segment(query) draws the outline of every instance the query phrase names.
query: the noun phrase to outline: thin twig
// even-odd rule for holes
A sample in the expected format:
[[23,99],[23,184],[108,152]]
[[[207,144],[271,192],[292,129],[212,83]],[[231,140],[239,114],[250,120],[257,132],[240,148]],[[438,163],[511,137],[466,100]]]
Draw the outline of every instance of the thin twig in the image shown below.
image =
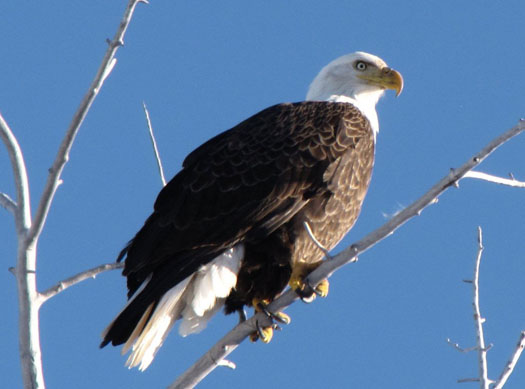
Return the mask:
[[85,280],[91,278],[95,278],[99,274],[108,271],[123,268],[124,264],[123,262],[114,262],[112,263],[104,264],[79,273],[73,276],[63,280],[59,282],[45,291],[40,294],[40,304],[42,304],[59,293],[72,286]]
[[151,123],[150,118],[149,112],[146,106],[145,102],[143,102],[143,107],[151,140],[154,151],[155,156],[159,171],[160,176],[163,186],[166,186],[166,182],[164,174],[163,168],[158,149],[153,130]]
[[232,370],[235,370],[236,368],[236,366],[234,362],[224,359],[223,359],[217,363],[219,364],[217,365],[221,366],[226,367]]
[[513,178],[509,179],[496,176],[481,172],[475,171],[469,171],[464,176],[464,178],[474,178],[483,180],[503,185],[521,188],[525,188],[525,182],[518,181]]
[[475,265],[474,276],[472,281],[473,289],[473,299],[474,319],[475,323],[477,340],[478,361],[480,388],[484,389],[488,389],[490,382],[488,378],[487,355],[487,351],[485,344],[483,329],[483,324],[486,320],[481,316],[479,301],[479,276],[480,266],[483,249],[482,231],[481,227],[478,227],[478,252]]
[[450,338],[447,338],[447,343],[453,347],[458,351],[462,353],[466,353],[477,350],[477,346],[467,348],[463,348],[458,345],[460,344],[452,342]]
[[113,40],[109,44],[99,69],[88,90],[74,115],[72,120],[59,148],[54,163],[50,169],[47,181],[37,209],[33,224],[28,235],[28,241],[32,242],[37,239],[43,227],[53,199],[60,180],[60,176],[69,158],[69,153],[75,138],[94,100],[98,94],[105,80],[114,66],[116,59],[114,58],[118,48],[122,46],[125,33],[130,23],[136,6],[141,0],[130,0],[128,4]]
[[17,208],[17,204],[6,194],[0,192],[0,205],[10,212],[14,215],[16,215]]
[[517,345],[514,351],[497,381],[492,389],[501,389],[504,385],[511,374],[521,355],[525,347],[525,331],[521,331],[519,339]]
[[[330,277],[332,273],[342,266],[355,260],[357,255],[367,250],[375,244],[390,235],[408,220],[421,213],[424,208],[436,202],[437,197],[447,189],[455,184],[469,171],[478,165],[496,149],[507,141],[525,130],[525,120],[521,119],[517,125],[496,138],[460,167],[452,171],[431,188],[428,192],[412,204],[403,210],[382,226],[366,236],[361,240],[347,248],[331,259],[325,261],[314,271],[309,275],[305,281],[312,285],[316,285],[322,280]],[[218,362],[229,354],[248,336],[256,330],[255,322],[259,321],[262,326],[272,325],[268,321],[268,317],[260,312],[249,319],[239,324],[220,340],[193,365],[187,370],[173,383],[169,387],[170,389],[181,388],[189,388],[196,385],[218,366]],[[288,290],[271,303],[267,308],[270,312],[279,312],[299,298],[293,290]]]
[[479,378],[462,378],[464,379],[459,379],[458,378],[457,383],[463,383],[474,382],[478,382],[480,381]]

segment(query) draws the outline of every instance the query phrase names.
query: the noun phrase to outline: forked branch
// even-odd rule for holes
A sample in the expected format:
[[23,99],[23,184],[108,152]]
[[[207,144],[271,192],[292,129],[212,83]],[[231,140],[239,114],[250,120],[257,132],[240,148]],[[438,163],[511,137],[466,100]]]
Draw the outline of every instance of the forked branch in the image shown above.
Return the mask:
[[478,253],[476,257],[473,280],[463,280],[473,285],[473,299],[474,319],[476,330],[476,346],[466,349],[461,348],[458,344],[447,339],[448,343],[461,352],[469,352],[474,350],[478,352],[478,364],[479,376],[475,378],[465,378],[456,380],[458,383],[473,382],[479,382],[482,389],[501,389],[504,385],[511,374],[525,346],[525,331],[522,331],[516,347],[496,383],[488,378],[487,352],[493,345],[486,346],[485,343],[483,328],[484,319],[481,314],[479,300],[479,282],[480,266],[483,249],[482,231],[481,227],[478,227]]

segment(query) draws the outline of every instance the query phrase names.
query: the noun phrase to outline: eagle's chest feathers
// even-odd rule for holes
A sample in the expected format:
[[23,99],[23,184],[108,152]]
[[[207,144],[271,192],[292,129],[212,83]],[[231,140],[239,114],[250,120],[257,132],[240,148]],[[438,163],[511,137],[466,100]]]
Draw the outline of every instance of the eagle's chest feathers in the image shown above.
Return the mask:
[[314,236],[326,249],[330,250],[337,245],[354,224],[358,216],[370,182],[374,160],[374,144],[373,135],[359,140],[354,148],[350,149],[328,167],[324,174],[324,180],[327,184],[328,191],[325,196],[312,199],[294,219],[296,234],[296,239],[292,254],[292,262],[316,262],[323,258],[324,254],[313,241],[304,226],[304,222],[308,223]]

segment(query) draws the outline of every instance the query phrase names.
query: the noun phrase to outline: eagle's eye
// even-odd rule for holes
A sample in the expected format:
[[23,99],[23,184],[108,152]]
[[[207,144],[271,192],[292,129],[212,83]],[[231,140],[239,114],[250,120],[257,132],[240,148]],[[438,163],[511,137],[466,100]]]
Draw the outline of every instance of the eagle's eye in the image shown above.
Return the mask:
[[361,61],[357,61],[355,65],[355,68],[360,71],[362,71],[366,70],[367,66],[367,64],[365,62]]

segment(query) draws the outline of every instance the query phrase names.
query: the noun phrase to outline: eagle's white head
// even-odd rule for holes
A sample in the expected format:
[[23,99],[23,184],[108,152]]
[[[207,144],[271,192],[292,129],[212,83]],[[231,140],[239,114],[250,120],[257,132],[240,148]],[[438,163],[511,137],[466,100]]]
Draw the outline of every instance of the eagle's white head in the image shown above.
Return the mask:
[[306,100],[313,101],[324,101],[347,102],[356,106],[368,119],[375,134],[379,131],[379,127],[375,105],[386,89],[396,90],[396,96],[400,94],[403,88],[403,79],[400,73],[388,67],[386,63],[379,57],[363,52],[357,52],[345,55],[336,59],[324,67],[312,82],[308,91]]

